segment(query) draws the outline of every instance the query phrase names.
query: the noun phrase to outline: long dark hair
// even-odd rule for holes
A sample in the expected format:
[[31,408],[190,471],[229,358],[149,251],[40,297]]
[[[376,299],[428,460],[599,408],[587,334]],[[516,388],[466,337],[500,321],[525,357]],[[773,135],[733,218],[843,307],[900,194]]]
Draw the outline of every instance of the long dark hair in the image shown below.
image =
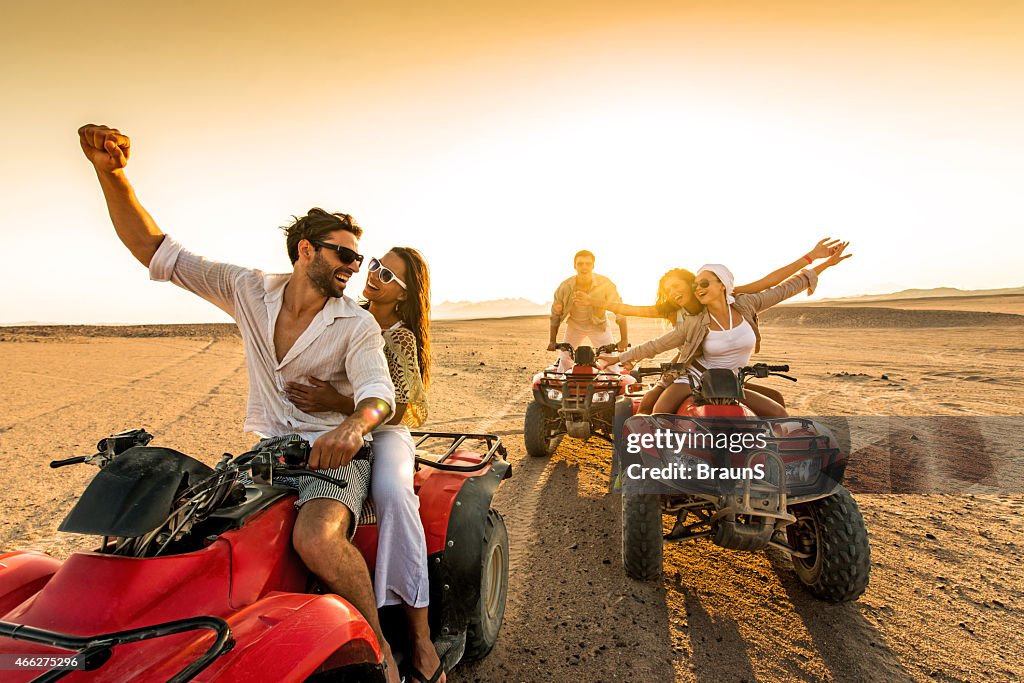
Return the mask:
[[425,387],[429,385],[431,359],[430,340],[430,278],[427,263],[420,252],[411,247],[394,247],[389,250],[397,255],[404,261],[406,268],[406,299],[398,303],[397,313],[406,327],[412,331],[416,339],[418,362],[422,381]]
[[670,299],[666,290],[666,284],[669,279],[674,277],[680,279],[689,284],[693,283],[695,279],[695,275],[686,269],[678,268],[667,272],[661,277],[659,281],[655,306],[662,310],[672,309],[671,315],[667,313],[663,316],[671,322],[675,322],[676,314],[680,307],[674,300]]

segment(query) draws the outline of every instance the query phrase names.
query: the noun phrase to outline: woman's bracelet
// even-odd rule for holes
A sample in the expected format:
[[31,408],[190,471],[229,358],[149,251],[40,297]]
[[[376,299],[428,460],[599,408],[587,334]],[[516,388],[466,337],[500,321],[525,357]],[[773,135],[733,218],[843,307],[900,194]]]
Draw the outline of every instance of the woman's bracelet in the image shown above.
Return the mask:
[[808,265],[812,264],[813,262],[813,258],[808,254],[807,254],[803,256],[807,261]]

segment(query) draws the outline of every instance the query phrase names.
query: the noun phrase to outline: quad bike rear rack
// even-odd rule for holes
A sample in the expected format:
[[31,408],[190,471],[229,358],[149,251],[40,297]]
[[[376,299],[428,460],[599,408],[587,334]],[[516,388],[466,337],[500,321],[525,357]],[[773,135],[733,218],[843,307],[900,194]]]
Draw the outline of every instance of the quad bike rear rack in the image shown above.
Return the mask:
[[128,630],[91,636],[76,636],[18,624],[0,622],[0,636],[22,641],[36,643],[76,653],[74,657],[82,659],[78,668],[52,669],[33,679],[32,683],[44,683],[58,680],[73,672],[81,670],[91,671],[99,668],[111,658],[113,647],[120,645],[202,629],[213,630],[216,635],[214,642],[200,657],[169,679],[169,683],[183,683],[192,679],[212,663],[215,659],[231,650],[234,645],[229,624],[221,618],[210,616],[201,616],[172,621]]
[[[499,437],[493,434],[481,434],[431,431],[410,431],[417,451],[416,463],[444,471],[467,472],[474,472],[484,469],[496,459],[506,463],[507,452]],[[479,463],[462,465],[447,462],[462,446],[467,441],[481,441],[486,444],[487,450]],[[418,455],[420,446],[432,439],[447,439],[451,441],[444,453],[435,459]]]

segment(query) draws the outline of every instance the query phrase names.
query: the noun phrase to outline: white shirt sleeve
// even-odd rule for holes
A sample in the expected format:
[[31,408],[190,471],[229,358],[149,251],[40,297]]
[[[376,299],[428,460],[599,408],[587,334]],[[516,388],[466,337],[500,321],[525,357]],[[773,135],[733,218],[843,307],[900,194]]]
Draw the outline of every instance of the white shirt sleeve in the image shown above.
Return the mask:
[[150,262],[149,270],[151,280],[163,282],[170,281],[182,288],[195,294],[212,303],[233,317],[235,316],[235,293],[238,279],[248,274],[260,275],[255,271],[234,265],[211,261],[190,252],[170,236],[165,236]]
[[393,414],[395,407],[395,392],[383,350],[384,340],[379,327],[372,317],[360,317],[358,326],[351,336],[348,352],[345,359],[346,375],[354,393],[353,400],[355,405],[367,398],[378,398],[388,403]]

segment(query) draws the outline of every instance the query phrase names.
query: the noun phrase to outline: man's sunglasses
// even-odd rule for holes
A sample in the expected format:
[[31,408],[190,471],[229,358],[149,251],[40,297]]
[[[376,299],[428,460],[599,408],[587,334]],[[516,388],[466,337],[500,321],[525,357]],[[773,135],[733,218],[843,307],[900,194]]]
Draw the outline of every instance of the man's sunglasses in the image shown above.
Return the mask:
[[309,240],[312,244],[335,251],[343,265],[349,265],[355,262],[361,265],[364,260],[364,256],[347,247],[339,245],[333,244],[318,240]]
[[393,281],[404,289],[408,290],[406,283],[399,278],[395,273],[388,268],[382,265],[379,259],[374,257],[369,261],[368,269],[370,273],[377,272],[380,283],[387,284]]

